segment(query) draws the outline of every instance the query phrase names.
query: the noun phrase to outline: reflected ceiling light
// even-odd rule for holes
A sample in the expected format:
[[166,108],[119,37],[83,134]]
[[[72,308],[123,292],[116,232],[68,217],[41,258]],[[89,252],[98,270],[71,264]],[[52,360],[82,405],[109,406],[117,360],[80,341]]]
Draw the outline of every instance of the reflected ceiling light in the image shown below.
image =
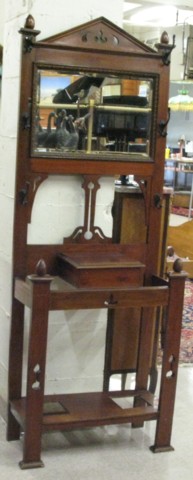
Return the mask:
[[123,5],[123,12],[125,13],[135,9],[141,7],[141,4],[128,2],[124,2]]
[[149,25],[153,26],[158,25],[165,27],[163,26],[172,26],[176,25],[177,13],[177,8],[173,6],[155,6],[157,7],[145,8],[147,9],[142,9],[137,13],[130,16],[129,20],[125,20],[126,23],[129,23],[135,25]]
[[[124,23],[141,26],[152,26],[171,27],[179,25],[186,24],[193,25],[193,12],[190,8],[180,9],[172,5],[164,5],[145,8],[139,8],[143,6],[139,4],[128,3],[124,2]],[[134,8],[138,8],[138,10],[136,13],[129,14]]]

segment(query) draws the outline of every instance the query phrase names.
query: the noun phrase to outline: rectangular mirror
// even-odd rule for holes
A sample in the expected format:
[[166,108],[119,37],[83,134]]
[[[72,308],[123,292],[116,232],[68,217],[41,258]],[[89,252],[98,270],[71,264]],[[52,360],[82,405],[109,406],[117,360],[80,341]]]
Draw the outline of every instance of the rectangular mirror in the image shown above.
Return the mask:
[[141,159],[149,157],[152,125],[152,102],[153,80],[149,78],[126,77],[93,73],[62,71],[38,68],[35,75],[33,102],[32,127],[32,139],[31,152],[32,156],[90,158],[98,156],[105,159],[112,158],[112,152],[115,159],[128,160],[128,156],[137,156]]

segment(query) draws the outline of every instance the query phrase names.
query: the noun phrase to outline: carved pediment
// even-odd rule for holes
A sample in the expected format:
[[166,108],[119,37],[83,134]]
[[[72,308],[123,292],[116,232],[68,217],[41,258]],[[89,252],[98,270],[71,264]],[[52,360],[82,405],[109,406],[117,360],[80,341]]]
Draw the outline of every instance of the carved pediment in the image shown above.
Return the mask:
[[147,54],[156,53],[153,49],[144,44],[128,33],[102,16],[98,18],[90,21],[48,38],[44,41],[47,43],[68,46],[84,49],[101,50],[132,53],[138,53],[138,54],[147,52]]

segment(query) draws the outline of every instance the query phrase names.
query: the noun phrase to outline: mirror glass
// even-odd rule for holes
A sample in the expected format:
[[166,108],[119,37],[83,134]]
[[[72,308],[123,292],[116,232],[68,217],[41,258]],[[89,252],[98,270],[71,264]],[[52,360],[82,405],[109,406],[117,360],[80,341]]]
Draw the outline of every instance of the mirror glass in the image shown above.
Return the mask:
[[38,68],[35,77],[33,103],[32,147],[31,152],[33,156],[70,157],[92,158],[99,154],[105,158],[112,157],[112,152],[115,152],[115,159],[119,158],[128,160],[128,156],[137,156],[141,159],[149,156],[152,124],[152,100],[153,82],[151,78],[143,79],[132,77],[112,76],[105,76],[104,74],[81,72],[76,73],[42,69]]

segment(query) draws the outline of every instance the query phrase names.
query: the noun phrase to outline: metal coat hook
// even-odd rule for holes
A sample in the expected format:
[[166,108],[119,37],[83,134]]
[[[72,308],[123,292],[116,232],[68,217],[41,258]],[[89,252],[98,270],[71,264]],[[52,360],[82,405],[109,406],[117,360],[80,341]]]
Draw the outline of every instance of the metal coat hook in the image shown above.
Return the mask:
[[155,194],[154,197],[154,206],[158,209],[162,208],[162,196],[159,194]]
[[167,136],[167,130],[166,128],[169,122],[170,118],[170,108],[168,108],[168,117],[166,121],[162,120],[160,121],[159,126],[159,132],[160,136],[165,137]]
[[18,192],[19,196],[19,201],[21,205],[26,205],[28,202],[28,194],[29,190],[30,182],[27,181],[25,187],[23,188]]

